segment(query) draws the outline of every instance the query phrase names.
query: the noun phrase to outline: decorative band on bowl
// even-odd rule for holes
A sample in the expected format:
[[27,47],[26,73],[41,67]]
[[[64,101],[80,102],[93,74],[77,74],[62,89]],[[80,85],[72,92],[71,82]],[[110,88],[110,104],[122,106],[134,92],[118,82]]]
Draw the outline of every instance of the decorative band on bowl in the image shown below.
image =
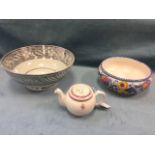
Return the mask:
[[102,67],[102,62],[99,67],[99,73],[102,75],[106,74],[107,75],[111,77],[112,78],[123,81],[132,82],[142,82],[150,78],[151,78],[152,74],[152,70],[148,67],[150,70],[150,75],[147,77],[143,79],[132,80],[130,79],[118,77],[114,75],[113,75],[108,72]]

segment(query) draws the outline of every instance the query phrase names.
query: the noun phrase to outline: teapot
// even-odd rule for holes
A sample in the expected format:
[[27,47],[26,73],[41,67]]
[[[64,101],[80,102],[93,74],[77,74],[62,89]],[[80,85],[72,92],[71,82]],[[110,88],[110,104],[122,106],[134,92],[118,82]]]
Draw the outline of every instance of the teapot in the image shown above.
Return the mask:
[[64,94],[62,90],[58,88],[53,92],[58,95],[58,99],[61,105],[67,108],[70,113],[77,116],[83,116],[88,114],[94,110],[95,106],[101,106],[105,108],[110,108],[110,106],[103,101],[98,103],[96,97],[99,95],[103,96],[104,99],[105,97],[105,93],[103,91],[97,90],[95,93],[93,90],[89,85],[84,84],[80,83],[81,84],[75,84],[70,87],[66,94]]

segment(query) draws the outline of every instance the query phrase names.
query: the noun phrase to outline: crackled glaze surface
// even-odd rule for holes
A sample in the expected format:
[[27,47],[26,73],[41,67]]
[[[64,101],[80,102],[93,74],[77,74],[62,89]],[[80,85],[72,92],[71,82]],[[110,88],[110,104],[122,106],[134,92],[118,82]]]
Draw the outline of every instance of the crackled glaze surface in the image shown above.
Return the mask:
[[113,57],[103,61],[99,67],[99,76],[100,82],[104,84],[106,86],[111,90],[118,93],[119,94],[128,96],[136,94],[141,91],[145,90],[145,89],[149,88],[150,85],[152,80],[151,75],[151,70],[144,64],[136,60],[128,58],[118,57]]
[[1,62],[4,69],[17,81],[23,84],[29,89],[36,91],[39,91],[47,88],[51,86],[56,84],[60,79],[62,79],[67,70],[71,67],[74,62],[75,58],[73,54],[68,50],[61,47],[50,45],[34,45],[30,46],[24,47],[14,50],[3,57]]

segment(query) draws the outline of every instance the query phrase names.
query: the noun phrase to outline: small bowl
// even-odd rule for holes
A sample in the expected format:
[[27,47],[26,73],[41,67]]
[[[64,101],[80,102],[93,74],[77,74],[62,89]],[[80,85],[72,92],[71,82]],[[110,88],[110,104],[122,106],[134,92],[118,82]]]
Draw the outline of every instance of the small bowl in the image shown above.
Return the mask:
[[130,96],[147,89],[150,85],[152,80],[151,76],[152,74],[151,69],[145,64],[137,60],[131,58],[123,57],[111,57],[109,58],[108,58],[103,61],[102,62],[99,67],[99,80],[106,86],[111,90],[121,95],[126,96]]
[[33,46],[28,46],[19,48],[12,51],[8,53],[4,56],[3,57],[1,61],[2,66],[7,73],[16,81],[24,85],[29,89],[35,91],[41,91],[50,87],[54,85],[60,80],[63,78],[66,72],[73,64],[75,60],[73,53],[68,50],[61,47],[56,46],[52,45],[31,45]]

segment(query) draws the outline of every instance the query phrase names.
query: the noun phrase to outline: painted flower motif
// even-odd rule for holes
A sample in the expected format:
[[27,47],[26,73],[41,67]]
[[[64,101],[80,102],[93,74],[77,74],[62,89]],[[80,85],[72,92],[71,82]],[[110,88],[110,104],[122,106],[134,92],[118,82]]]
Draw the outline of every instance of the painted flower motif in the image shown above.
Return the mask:
[[118,87],[116,85],[112,85],[112,89],[117,92],[118,92]]
[[104,75],[103,74],[100,78],[101,81],[105,83],[104,84],[108,85],[111,81],[111,80],[108,76]]
[[150,80],[147,80],[143,83],[142,88],[143,89],[147,89],[150,85],[151,81],[150,83]]
[[116,84],[119,90],[123,91],[127,89],[128,87],[128,82],[124,81],[118,81]]
[[127,93],[123,90],[118,89],[117,93],[120,94],[125,94]]
[[109,81],[109,80],[108,76],[104,75],[103,75],[99,78],[104,81]]
[[132,87],[131,87],[127,89],[126,90],[127,94],[129,95],[133,95],[137,93],[136,89]]
[[113,90],[114,91],[121,95],[123,94],[128,95],[128,92],[124,91],[126,90],[120,89],[115,85],[114,84],[112,88]]

